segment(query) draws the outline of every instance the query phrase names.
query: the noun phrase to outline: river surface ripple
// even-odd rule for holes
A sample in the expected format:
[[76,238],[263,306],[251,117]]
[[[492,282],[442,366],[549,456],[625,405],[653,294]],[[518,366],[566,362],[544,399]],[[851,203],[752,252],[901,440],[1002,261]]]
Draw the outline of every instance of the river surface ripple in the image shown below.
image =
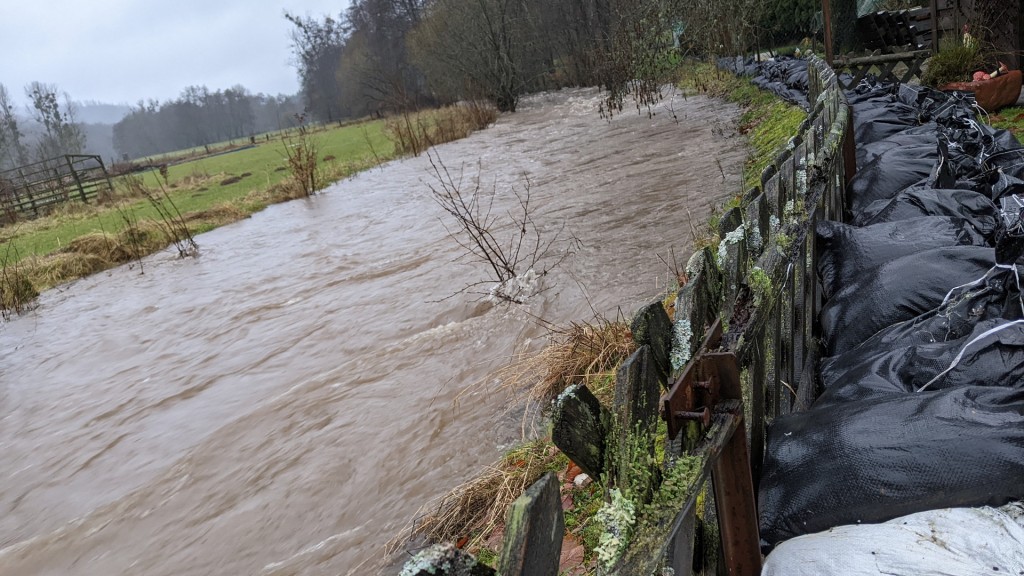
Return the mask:
[[121,267],[45,293],[36,310],[0,327],[0,575],[84,575],[345,574],[378,554],[382,545],[426,502],[471,477],[520,433],[516,418],[503,415],[509,398],[483,382],[518,349],[542,342],[545,332],[534,317],[556,324],[633,311],[667,287],[671,271],[660,261],[673,250],[682,263],[690,252],[691,226],[740,186],[739,173],[747,148],[735,131],[736,108],[699,97],[670,96],[652,117],[627,112],[607,122],[596,115],[599,94],[591,90],[567,90],[527,98],[517,114],[503,115],[493,127],[436,150],[446,167],[496,193],[495,214],[512,207],[509,188],[529,185],[538,225],[550,233],[564,225],[582,245],[545,279],[546,290],[517,307],[495,306],[455,291],[484,277],[484,268],[459,258],[461,251],[447,235],[429,188],[433,181],[427,156],[395,161],[336,184],[317,197],[270,207],[250,218],[199,236],[200,258],[177,260],[169,250],[146,259],[144,269]]

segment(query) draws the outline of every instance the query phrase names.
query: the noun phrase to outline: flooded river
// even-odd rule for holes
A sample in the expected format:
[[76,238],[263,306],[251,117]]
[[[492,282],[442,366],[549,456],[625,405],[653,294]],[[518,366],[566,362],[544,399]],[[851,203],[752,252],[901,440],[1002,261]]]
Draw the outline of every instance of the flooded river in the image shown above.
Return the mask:
[[701,98],[670,97],[653,118],[626,113],[609,122],[598,118],[596,91],[563,91],[530,98],[488,130],[436,149],[445,166],[496,190],[495,214],[512,206],[511,185],[521,190],[529,180],[536,223],[550,233],[563,225],[581,244],[546,280],[547,289],[520,306],[495,306],[468,294],[447,298],[466,285],[486,278],[485,268],[460,258],[461,250],[447,235],[429,187],[433,181],[426,156],[396,161],[334,185],[315,198],[270,207],[252,218],[199,236],[201,257],[177,261],[169,251],[148,258],[143,272],[125,266],[43,294],[37,310],[0,327],[0,575],[94,575],[353,574],[427,501],[472,476],[520,434],[516,418],[503,415],[509,399],[486,383],[488,374],[508,361],[515,350],[545,336],[537,317],[556,324],[633,311],[666,287],[672,272],[660,261],[673,249],[681,263],[688,254],[692,227],[728,194],[738,191],[745,144],[734,128],[736,109]]

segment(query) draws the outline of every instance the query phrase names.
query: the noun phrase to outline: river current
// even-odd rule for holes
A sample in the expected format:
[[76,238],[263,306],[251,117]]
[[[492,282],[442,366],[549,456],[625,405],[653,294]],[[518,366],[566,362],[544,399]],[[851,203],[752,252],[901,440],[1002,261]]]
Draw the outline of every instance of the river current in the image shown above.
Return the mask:
[[500,216],[515,207],[512,190],[530,190],[532,214],[545,236],[562,233],[545,262],[553,262],[576,239],[575,250],[543,279],[543,290],[519,305],[496,305],[459,289],[486,279],[486,268],[468,259],[450,236],[429,188],[438,185],[427,156],[394,161],[333,185],[316,197],[279,205],[198,237],[200,257],[181,260],[165,250],[137,266],[114,269],[47,292],[35,310],[0,327],[0,575],[288,575],[361,573],[422,504],[468,479],[520,436],[519,421],[507,413],[509,399],[488,377],[520,350],[542,344],[548,324],[627,315],[665,290],[672,280],[670,252],[685,265],[695,227],[728,195],[738,192],[746,147],[734,124],[739,110],[716,100],[671,94],[649,115],[626,112],[608,122],[596,114],[600,95],[594,90],[566,90],[533,96],[490,128],[434,151],[452,175],[495,195],[493,213]]

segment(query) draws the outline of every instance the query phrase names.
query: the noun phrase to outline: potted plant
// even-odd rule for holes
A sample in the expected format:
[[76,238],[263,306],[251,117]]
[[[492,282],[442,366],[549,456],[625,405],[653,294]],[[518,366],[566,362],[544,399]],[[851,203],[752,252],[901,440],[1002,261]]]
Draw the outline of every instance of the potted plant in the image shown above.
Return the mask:
[[942,43],[938,52],[931,58],[922,79],[923,83],[945,91],[962,91],[974,93],[978,105],[986,111],[991,112],[1015,103],[1019,97],[1021,90],[1022,78],[1020,70],[1009,70],[1000,62],[987,61],[982,52],[980,42],[970,34],[969,27],[965,24],[962,38],[945,38]]

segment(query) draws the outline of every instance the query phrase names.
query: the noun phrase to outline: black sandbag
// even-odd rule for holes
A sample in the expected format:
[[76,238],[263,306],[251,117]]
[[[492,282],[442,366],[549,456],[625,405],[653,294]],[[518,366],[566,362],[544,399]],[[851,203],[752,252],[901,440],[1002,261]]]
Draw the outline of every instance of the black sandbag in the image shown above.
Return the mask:
[[919,127],[921,123],[918,110],[901,102],[893,102],[881,105],[875,102],[854,107],[854,131],[858,154],[858,165],[862,147],[891,137],[908,129]]
[[920,143],[909,143],[886,150],[860,168],[850,181],[847,188],[847,205],[855,216],[874,201],[892,199],[901,191],[930,177],[936,165],[938,157],[936,141],[923,138]]
[[874,83],[863,80],[859,84],[846,91],[847,102],[852,107],[855,112],[869,106],[883,105],[896,101],[896,97],[897,85]]
[[780,57],[773,60],[764,61],[760,64],[758,74],[751,79],[752,83],[765,90],[772,92],[781,98],[806,109],[810,106],[807,99],[808,85],[808,61],[803,59],[786,57]]
[[[1001,318],[991,318],[974,324],[973,329],[959,337],[937,335],[921,326],[911,328],[902,324],[884,330],[854,349],[822,361],[821,374],[825,390],[813,405],[817,407],[867,399],[894,392],[914,392],[918,390],[938,390],[967,386],[1024,387],[1024,325]],[[999,315],[1002,311],[1002,302],[990,302],[991,306],[982,315]],[[939,339],[929,340],[936,335]]]
[[717,60],[717,64],[718,68],[729,71],[738,76],[753,76],[757,74],[759,69],[758,64],[753,57],[739,55],[734,57],[722,57]]
[[[1024,302],[1019,285],[1019,277],[1014,269],[996,266],[976,281],[953,289],[949,292],[940,306],[917,317],[885,328],[855,348],[843,354],[823,359],[820,365],[821,380],[826,389],[831,389],[844,380],[854,380],[860,368],[892,353],[902,352],[911,347],[936,344],[941,345],[952,342],[957,350],[1000,323],[1011,322],[1024,316]],[[910,376],[914,378],[927,378],[919,381],[901,377],[897,388],[882,388],[886,391],[912,391],[922,386],[948,366],[948,362],[937,368],[926,363],[913,369],[920,374]],[[937,358],[939,354],[937,347],[925,350],[923,357]],[[1020,256],[1019,244],[1015,250],[1005,250],[1014,260]],[[900,369],[887,369],[873,373],[889,375],[899,373]],[[892,355],[885,365],[892,368],[897,355]],[[989,322],[988,328],[978,329],[978,324]],[[981,344],[992,344],[988,341],[977,341]]]
[[775,418],[768,431],[767,448],[759,486],[760,534],[766,549],[794,536],[827,530],[840,525],[883,522],[907,514],[939,508],[989,505],[994,507],[1024,497],[1024,389],[970,386],[932,392],[891,394],[860,401],[824,406]]
[[[937,124],[929,122],[925,124],[905,128],[882,139],[857,146],[856,157],[858,166],[863,167],[876,160],[889,150],[906,146],[919,146],[928,145],[934,147],[939,129]],[[932,154],[933,150],[927,149],[928,153]]]
[[985,160],[985,165],[987,169],[1005,174],[1019,180],[1024,179],[1024,148],[1016,148],[1014,149],[1002,150],[989,155]]
[[984,236],[989,238],[995,232],[998,220],[998,208],[986,195],[970,190],[953,189],[947,190],[928,188],[912,188],[902,191],[892,200],[882,200],[871,204],[853,218],[852,223],[860,227],[885,222],[891,222],[927,216],[949,216],[964,219]]
[[977,231],[964,219],[945,216],[930,216],[911,219],[880,223],[864,227],[856,227],[833,221],[820,221],[816,227],[816,237],[818,257],[817,271],[822,282],[825,299],[829,298],[844,286],[851,283],[868,271],[896,258],[933,248],[966,245],[982,246],[987,244],[986,237]]
[[827,356],[840,354],[856,346],[887,326],[916,317],[939,306],[948,292],[953,288],[980,279],[995,264],[994,251],[991,247],[958,246],[932,249],[897,258],[869,271],[834,294],[822,307],[820,320]]
[[941,124],[956,122],[963,118],[974,116],[976,105],[973,93],[957,92],[944,92],[925,87],[923,91],[919,92],[918,103],[923,118],[933,120]]

